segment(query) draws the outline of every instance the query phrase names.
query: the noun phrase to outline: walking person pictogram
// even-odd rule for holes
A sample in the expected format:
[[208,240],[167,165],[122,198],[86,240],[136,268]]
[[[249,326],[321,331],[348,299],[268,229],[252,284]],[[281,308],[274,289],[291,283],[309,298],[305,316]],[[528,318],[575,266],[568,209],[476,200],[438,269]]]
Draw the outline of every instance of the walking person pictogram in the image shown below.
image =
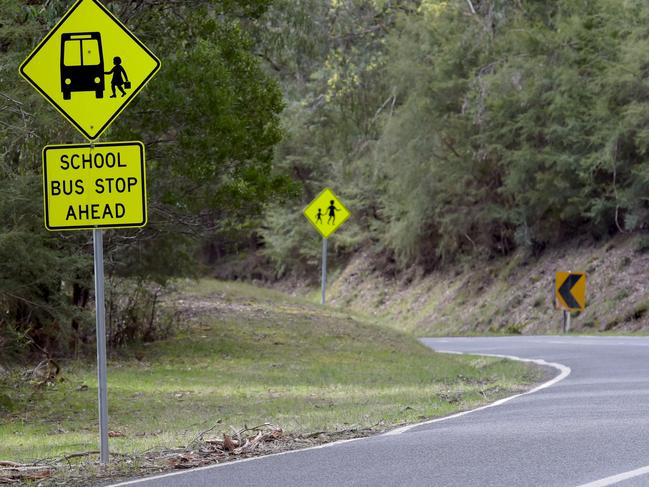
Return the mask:
[[109,98],[116,98],[116,89],[117,87],[122,94],[123,98],[126,94],[124,88],[125,86],[129,90],[131,85],[129,81],[125,70],[121,63],[122,63],[121,57],[117,56],[113,58],[114,68],[104,74],[108,75],[112,74],[111,86],[112,90],[112,94]]
[[323,224],[322,215],[322,211],[319,207],[317,214],[317,217],[316,222],[322,224]]
[[335,200],[330,200],[330,204],[328,208],[328,214],[329,216],[327,224],[331,225],[335,224],[336,215],[335,213],[336,211],[340,211],[340,209],[335,206],[334,201]]

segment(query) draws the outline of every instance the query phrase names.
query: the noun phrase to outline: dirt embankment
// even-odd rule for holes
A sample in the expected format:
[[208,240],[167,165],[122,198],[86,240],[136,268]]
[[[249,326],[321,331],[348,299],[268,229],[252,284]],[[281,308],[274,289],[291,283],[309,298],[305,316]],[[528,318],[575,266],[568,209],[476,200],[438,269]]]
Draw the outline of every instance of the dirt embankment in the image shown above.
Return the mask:
[[371,258],[360,254],[336,279],[329,292],[330,302],[351,307],[386,320],[395,326],[421,335],[504,333],[557,333],[561,330],[562,314],[554,305],[555,271],[578,271],[587,273],[587,307],[584,313],[573,313],[573,330],[584,333],[615,332],[649,332],[649,237],[645,235],[623,235],[602,243],[577,241],[546,251],[542,256],[532,257],[521,252],[505,258],[462,265],[425,275],[412,271],[395,278],[387,278],[372,268]]

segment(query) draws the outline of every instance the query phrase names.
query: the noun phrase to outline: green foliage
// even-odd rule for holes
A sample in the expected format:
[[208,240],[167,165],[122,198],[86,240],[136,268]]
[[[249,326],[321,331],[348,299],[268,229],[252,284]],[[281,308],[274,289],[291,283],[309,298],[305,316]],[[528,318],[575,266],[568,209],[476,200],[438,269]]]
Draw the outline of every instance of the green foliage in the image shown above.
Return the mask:
[[275,158],[276,167],[293,178],[300,185],[301,193],[288,204],[270,209],[261,233],[264,239],[266,254],[275,260],[280,274],[287,269],[298,273],[318,265],[320,242],[318,235],[301,216],[302,208],[326,186],[331,186],[350,209],[354,217],[331,239],[340,253],[348,253],[366,242],[377,228],[379,216],[379,192],[383,189],[370,162],[380,130],[383,115],[392,111],[396,100],[384,77],[384,59],[386,35],[402,11],[417,2],[376,2],[368,0],[337,2],[320,2],[315,0],[277,1],[265,17],[269,25],[262,38],[266,47],[263,56],[281,81],[288,103],[282,119],[287,137],[278,146]]
[[[3,312],[0,322],[0,348],[4,359],[16,359],[30,342],[35,342],[44,350],[66,350],[74,334],[85,334],[89,331],[81,326],[87,322],[82,311],[73,305],[71,298],[72,288],[80,283],[84,286],[91,275],[92,261],[84,251],[81,235],[74,235],[68,239],[48,235],[42,225],[42,220],[33,217],[41,214],[42,203],[37,196],[41,190],[40,178],[36,174],[11,177],[0,199],[0,308]],[[69,326],[73,321],[76,327]]]
[[633,248],[635,252],[641,254],[645,253],[649,251],[649,237],[645,236],[640,236],[634,243]]
[[[267,201],[276,200],[290,191],[290,181],[273,170],[273,148],[281,138],[279,114],[283,107],[283,100],[277,84],[260,67],[251,33],[257,32],[256,20],[270,2],[216,2],[200,1],[189,6],[175,5],[169,15],[162,15],[154,8],[137,19],[144,36],[155,37],[156,52],[163,60],[162,69],[152,84],[123,116],[123,121],[112,135],[122,139],[141,138],[152,140],[147,146],[149,193],[152,201],[150,223],[145,231],[146,235],[134,249],[136,255],[127,257],[124,269],[140,269],[136,262],[144,260],[154,279],[162,280],[172,274],[196,271],[196,259],[203,247],[213,247],[212,242],[219,241],[219,254],[238,253],[241,247],[248,248],[249,236],[259,224],[262,211]],[[171,267],[167,256],[177,253]],[[147,235],[155,234],[155,240],[147,244]]]
[[176,317],[171,307],[163,303],[163,288],[155,285],[148,285],[142,281],[136,282],[130,280],[112,279],[107,282],[106,291],[106,318],[107,342],[111,347],[115,348],[136,342],[150,342],[168,337],[175,331]]
[[[418,264],[428,269],[464,255],[480,257],[508,254],[521,246],[534,252],[573,236],[587,234],[597,238],[646,228],[649,224],[649,166],[646,161],[649,140],[647,46],[649,6],[642,2],[554,0],[550,2],[491,0],[470,3],[464,0],[405,2],[329,2],[328,15],[313,17],[309,53],[317,46],[321,65],[302,64],[301,86],[280,75],[287,94],[297,97],[285,115],[288,135],[277,154],[277,164],[287,169],[305,188],[302,205],[314,190],[326,184],[358,203],[354,221],[363,240],[393,253],[402,265]],[[281,241],[282,248],[291,248],[291,242]],[[277,240],[267,239],[272,248]]]

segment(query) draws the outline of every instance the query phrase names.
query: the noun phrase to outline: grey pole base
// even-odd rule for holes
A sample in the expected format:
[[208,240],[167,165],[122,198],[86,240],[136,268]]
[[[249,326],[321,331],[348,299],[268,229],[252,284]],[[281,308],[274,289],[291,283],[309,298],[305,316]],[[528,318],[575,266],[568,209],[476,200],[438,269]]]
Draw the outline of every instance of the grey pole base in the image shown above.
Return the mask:
[[571,313],[568,311],[564,310],[563,313],[563,332],[566,333],[570,332],[571,326]]

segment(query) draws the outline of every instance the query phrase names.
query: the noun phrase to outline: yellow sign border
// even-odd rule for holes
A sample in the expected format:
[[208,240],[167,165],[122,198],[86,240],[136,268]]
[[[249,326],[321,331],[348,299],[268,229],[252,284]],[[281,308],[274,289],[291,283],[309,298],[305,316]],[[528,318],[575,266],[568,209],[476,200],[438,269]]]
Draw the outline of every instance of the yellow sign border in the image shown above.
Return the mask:
[[[24,79],[33,87],[65,118],[80,132],[89,140],[93,141],[100,137],[113,122],[139,93],[155,74],[160,70],[161,62],[123,23],[102,4],[97,0],[77,0],[75,4],[69,9],[59,21],[38,44],[32,51],[26,60],[19,66],[19,74]],[[54,35],[80,4],[85,1],[89,1],[93,3],[107,15],[140,47],[149,55],[153,58],[156,64],[155,68],[145,79],[139,86],[134,88],[124,102],[106,122],[99,128],[93,137],[85,130],[61,107],[33,80],[23,71],[25,67],[40,50]]]
[[[148,216],[146,182],[146,172],[145,149],[143,142],[137,141],[127,141],[123,142],[111,142],[88,144],[55,144],[45,146],[42,151],[43,189],[44,213],[44,221],[46,229],[51,231],[86,230],[116,228],[140,228],[145,226],[148,222]],[[67,226],[49,226],[49,219],[48,201],[47,184],[47,174],[46,151],[49,149],[64,149],[108,147],[118,147],[121,146],[138,146],[140,150],[141,171],[142,183],[142,207],[143,221],[123,224],[105,224],[89,225]]]
[[[351,212],[334,191],[330,187],[325,187],[317,196],[313,198],[309,204],[304,208],[302,212],[305,217],[309,222],[318,232],[323,238],[327,239],[333,234],[348,220],[351,215]],[[337,201],[345,210],[347,212],[346,216],[342,219],[335,229],[330,232],[327,237],[316,224],[308,217],[306,213],[309,208],[327,191],[329,191]]]

